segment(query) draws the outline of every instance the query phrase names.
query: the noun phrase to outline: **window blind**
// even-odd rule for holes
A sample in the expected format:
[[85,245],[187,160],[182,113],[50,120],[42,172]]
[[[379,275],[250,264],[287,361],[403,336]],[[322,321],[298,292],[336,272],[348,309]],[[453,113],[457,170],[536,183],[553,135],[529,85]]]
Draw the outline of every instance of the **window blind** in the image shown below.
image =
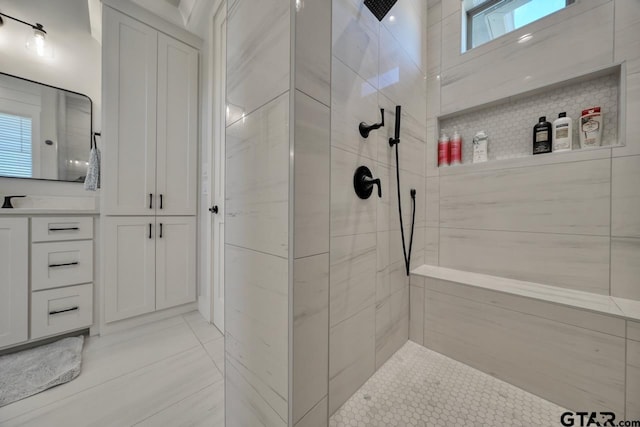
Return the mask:
[[32,177],[32,118],[0,113],[0,175],[4,176],[23,177]]

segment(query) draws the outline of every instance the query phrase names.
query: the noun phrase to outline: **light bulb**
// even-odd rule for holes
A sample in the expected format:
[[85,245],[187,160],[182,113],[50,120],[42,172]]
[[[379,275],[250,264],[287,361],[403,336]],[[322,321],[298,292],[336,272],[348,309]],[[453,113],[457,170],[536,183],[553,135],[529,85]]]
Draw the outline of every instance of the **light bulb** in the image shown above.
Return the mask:
[[44,34],[41,33],[36,31],[34,34],[33,39],[35,45],[36,51],[36,53],[40,56],[44,56],[44,44],[45,46],[44,38]]
[[53,57],[51,48],[47,45],[45,41],[46,33],[43,28],[41,24],[37,24],[33,28],[33,35],[29,39],[26,44],[27,49],[34,51],[39,57],[46,57],[44,56]]

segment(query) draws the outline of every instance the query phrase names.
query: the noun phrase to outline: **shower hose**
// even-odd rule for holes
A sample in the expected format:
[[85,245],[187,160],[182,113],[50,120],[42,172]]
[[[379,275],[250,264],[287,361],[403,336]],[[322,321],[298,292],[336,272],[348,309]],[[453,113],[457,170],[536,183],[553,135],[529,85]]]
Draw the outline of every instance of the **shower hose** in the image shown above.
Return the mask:
[[403,252],[406,275],[410,276],[410,264],[414,230],[415,221],[416,201],[415,202],[416,195],[416,190],[411,188],[410,192],[412,203],[412,212],[411,229],[408,252],[406,246],[402,210],[400,185],[399,158],[399,144],[395,143],[396,153],[396,165],[398,205]]

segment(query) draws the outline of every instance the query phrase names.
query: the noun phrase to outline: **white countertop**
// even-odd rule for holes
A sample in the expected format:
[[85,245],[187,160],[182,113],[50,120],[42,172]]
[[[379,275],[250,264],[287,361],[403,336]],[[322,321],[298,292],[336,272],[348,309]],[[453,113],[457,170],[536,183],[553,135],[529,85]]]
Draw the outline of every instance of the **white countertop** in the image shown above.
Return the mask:
[[5,209],[0,208],[0,215],[14,215],[12,216],[21,215],[27,215],[31,216],[38,215],[98,215],[100,212],[97,210],[57,209],[48,209],[26,208],[3,208]]
[[640,320],[640,301],[632,300],[552,286],[519,280],[428,265],[423,265],[414,269],[410,274],[438,279],[490,290],[559,304],[575,308],[583,309],[636,321]]

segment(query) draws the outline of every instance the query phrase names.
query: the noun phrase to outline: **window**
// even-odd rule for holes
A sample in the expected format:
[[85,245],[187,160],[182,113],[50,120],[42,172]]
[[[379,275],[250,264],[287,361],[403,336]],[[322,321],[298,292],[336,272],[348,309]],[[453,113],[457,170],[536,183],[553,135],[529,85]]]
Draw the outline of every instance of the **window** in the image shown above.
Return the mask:
[[32,119],[29,117],[24,117],[15,115],[0,113],[0,176],[25,177],[32,177]]
[[564,8],[576,0],[463,0],[463,9],[466,13],[466,50],[474,48],[531,23]]

